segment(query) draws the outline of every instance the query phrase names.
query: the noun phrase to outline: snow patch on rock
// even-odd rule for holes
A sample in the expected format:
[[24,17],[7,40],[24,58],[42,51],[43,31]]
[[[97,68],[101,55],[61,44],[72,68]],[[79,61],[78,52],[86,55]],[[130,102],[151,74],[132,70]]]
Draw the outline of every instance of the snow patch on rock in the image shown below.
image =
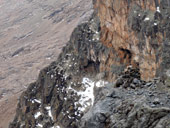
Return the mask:
[[145,21],[149,21],[150,19],[151,18],[147,17],[143,20]]
[[53,128],[62,128],[59,126],[52,126],[54,127],[50,127]]
[[[68,90],[70,90],[77,94],[79,97],[80,95],[80,97],[79,101],[74,103],[75,106],[78,106],[79,103],[81,106],[81,108],[79,105],[78,109],[80,112],[84,112],[86,109],[87,108],[91,106],[93,106],[95,97],[94,96],[94,87],[101,87],[106,86],[104,85],[108,83],[107,82],[100,80],[96,82],[88,78],[84,77],[82,80],[83,87],[86,88],[82,91],[78,91],[74,89],[70,86],[69,85]],[[77,113],[74,114],[77,115]]]
[[159,8],[158,6],[156,11],[160,13],[160,6]]
[[36,120],[41,114],[42,116],[41,112],[37,112],[34,116]]
[[45,107],[45,108],[48,112],[49,117],[53,120],[53,118],[51,110],[51,106],[47,106],[49,107]]
[[35,126],[40,127],[42,128],[43,126],[43,125],[38,123],[38,124]]
[[34,101],[40,104],[41,104],[41,100],[34,99]]

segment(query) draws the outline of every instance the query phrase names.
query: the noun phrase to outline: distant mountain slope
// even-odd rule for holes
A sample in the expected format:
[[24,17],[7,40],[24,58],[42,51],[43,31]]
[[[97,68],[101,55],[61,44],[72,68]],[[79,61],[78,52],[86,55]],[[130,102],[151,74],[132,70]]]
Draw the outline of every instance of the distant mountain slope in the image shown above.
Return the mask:
[[17,99],[21,92],[26,89],[28,84],[36,80],[39,70],[46,66],[53,61],[56,60],[62,48],[68,40],[73,29],[80,22],[87,17],[92,10],[91,0],[1,0],[0,3],[0,121],[0,127],[5,128],[14,114],[14,111],[16,107]]

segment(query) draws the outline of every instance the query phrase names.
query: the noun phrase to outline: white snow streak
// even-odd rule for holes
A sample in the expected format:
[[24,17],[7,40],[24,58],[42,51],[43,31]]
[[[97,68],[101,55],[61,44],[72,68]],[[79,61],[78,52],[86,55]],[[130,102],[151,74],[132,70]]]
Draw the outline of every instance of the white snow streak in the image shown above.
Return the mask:
[[29,100],[34,104],[36,102],[40,104],[42,102],[40,100],[34,99],[33,100]]
[[157,23],[154,23],[154,26],[157,26]]
[[160,7],[157,7],[157,12],[161,13],[160,12]]
[[98,81],[97,81],[95,85],[97,86],[95,87],[103,87],[107,84],[109,83],[101,80]]
[[35,119],[37,119],[41,114],[41,112],[38,112],[34,115]]
[[[92,80],[91,80],[88,78],[83,78],[82,81],[83,86],[84,84],[85,90],[83,91],[77,91],[70,86],[69,86],[68,90],[71,90],[75,92],[75,94],[76,92],[79,97],[80,95],[80,97],[79,101],[74,103],[74,104],[76,107],[79,103],[81,106],[82,107],[78,107],[78,110],[83,112],[84,110],[85,112],[86,108],[92,106],[94,103],[94,98],[95,100],[94,93],[94,89],[95,85],[97,87],[102,87],[106,84],[108,83],[106,82],[101,80],[96,82]],[[74,114],[77,115],[77,113]]]
[[45,107],[48,112],[48,114],[51,118],[53,120],[52,112],[51,111],[51,107],[49,106],[47,107]]
[[41,100],[34,99],[34,101],[40,104],[41,102]]
[[143,20],[146,21],[150,20],[149,17],[147,17]]
[[54,127],[54,126],[50,128],[60,128],[60,126],[56,126]]
[[37,123],[39,124],[35,125],[42,128],[43,126],[44,125]]

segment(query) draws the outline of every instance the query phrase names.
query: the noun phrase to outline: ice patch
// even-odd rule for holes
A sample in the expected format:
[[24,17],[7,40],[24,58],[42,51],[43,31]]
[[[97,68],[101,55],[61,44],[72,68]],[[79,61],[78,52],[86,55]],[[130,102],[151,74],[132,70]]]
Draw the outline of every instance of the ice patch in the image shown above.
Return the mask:
[[158,6],[156,11],[160,13],[160,6],[159,8]]
[[40,104],[41,104],[41,100],[34,99],[34,101]]
[[35,102],[40,104],[42,102],[40,100],[34,99],[33,100],[29,100],[34,104]]
[[[85,90],[83,91],[77,91],[70,86],[69,85],[68,90],[72,90],[75,94],[76,92],[79,97],[80,95],[80,97],[79,101],[74,103],[74,105],[77,107],[79,103],[81,106],[82,107],[78,107],[78,110],[82,112],[86,110],[86,108],[92,106],[94,103],[94,89],[95,85],[97,87],[102,87],[106,84],[108,83],[106,82],[101,80],[96,82],[91,80],[88,78],[83,78],[82,81],[82,83],[85,88]],[[75,113],[76,116],[79,113]]]
[[75,115],[78,115],[78,113],[79,112],[75,111]]
[[74,103],[76,107],[79,103],[81,106],[82,107],[78,107],[78,110],[81,111],[85,111],[85,109],[91,105],[93,105],[94,101],[94,96],[93,92],[94,86],[94,82],[87,78],[83,78],[82,83],[84,85],[85,89],[85,91],[77,91],[70,86],[69,85],[68,90],[71,90],[75,92],[75,94],[76,92],[79,97],[80,95],[80,97],[79,101]]
[[34,115],[35,119],[37,119],[41,114],[41,112],[38,112]]
[[71,119],[72,117],[68,115],[68,118]]
[[34,104],[36,102],[33,100],[31,100],[32,104]]
[[154,23],[154,26],[157,26],[157,23]]
[[66,80],[69,76],[66,74],[62,76],[64,77],[63,78]]
[[42,128],[43,126],[44,125],[37,123],[39,124],[35,125]]
[[97,86],[95,87],[103,87],[107,84],[109,83],[101,80],[98,81],[97,81],[95,85]]
[[94,33],[99,34],[99,32],[97,31]]
[[54,126],[50,128],[60,128],[60,126],[56,126],[54,127]]
[[66,56],[70,56],[72,55],[68,53],[67,55],[66,53]]
[[151,20],[149,19],[151,18],[147,17],[143,20],[146,21]]
[[51,75],[51,79],[55,78],[54,77],[54,75]]
[[52,112],[51,111],[51,107],[49,106],[44,108],[48,111],[48,114],[51,118],[53,120]]
[[48,60],[49,60],[52,58],[50,57],[45,58]]

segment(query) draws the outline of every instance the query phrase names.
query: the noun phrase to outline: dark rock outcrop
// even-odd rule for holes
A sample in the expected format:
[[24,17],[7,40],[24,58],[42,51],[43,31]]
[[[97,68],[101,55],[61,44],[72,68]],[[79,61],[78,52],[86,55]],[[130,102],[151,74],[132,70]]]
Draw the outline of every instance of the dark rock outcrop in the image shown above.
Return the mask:
[[[167,88],[163,84],[156,80],[147,83],[137,78],[132,77],[130,74],[125,73],[125,74],[120,77],[123,81],[120,85],[119,83],[119,88],[113,88],[112,86],[106,85],[108,86],[102,88],[99,95],[97,96],[102,96],[95,101],[95,105],[81,118],[81,121],[79,127],[82,128],[169,128],[170,126],[170,102],[169,98],[170,95],[168,90],[160,89],[161,88]],[[131,81],[127,81],[126,77],[133,78],[135,78]],[[129,85],[125,87],[125,83]],[[118,79],[116,83],[120,80]]]
[[168,20],[170,15],[169,9],[168,0],[148,0],[144,1],[134,0],[94,0],[94,13],[89,19],[75,28],[66,47],[64,47],[57,61],[52,63],[51,65],[40,72],[38,80],[34,83],[30,84],[29,88],[21,95],[15,117],[14,121],[10,124],[9,128],[33,128],[37,127],[52,128],[135,128],[166,128],[170,127],[170,96],[169,81],[170,77],[169,68],[169,44],[170,40],[168,34],[169,34],[170,20]]
[[[59,57],[57,61],[52,63],[49,67],[46,68],[41,71],[38,80],[34,83],[30,84],[29,88],[21,96],[18,106],[16,116],[14,120],[10,125],[11,128],[26,127],[46,127],[59,126],[65,128],[71,128],[77,127],[77,123],[81,118],[82,116],[92,105],[94,101],[93,90],[95,83],[95,75],[99,73],[99,67],[100,63],[97,57],[103,52],[99,50],[105,47],[99,42],[99,33],[100,29],[98,20],[95,16],[89,20],[89,21],[78,26],[74,31],[67,46],[63,48],[63,50]],[[94,76],[94,78],[87,78],[88,76],[90,77]],[[97,76],[101,76],[100,74]]]

